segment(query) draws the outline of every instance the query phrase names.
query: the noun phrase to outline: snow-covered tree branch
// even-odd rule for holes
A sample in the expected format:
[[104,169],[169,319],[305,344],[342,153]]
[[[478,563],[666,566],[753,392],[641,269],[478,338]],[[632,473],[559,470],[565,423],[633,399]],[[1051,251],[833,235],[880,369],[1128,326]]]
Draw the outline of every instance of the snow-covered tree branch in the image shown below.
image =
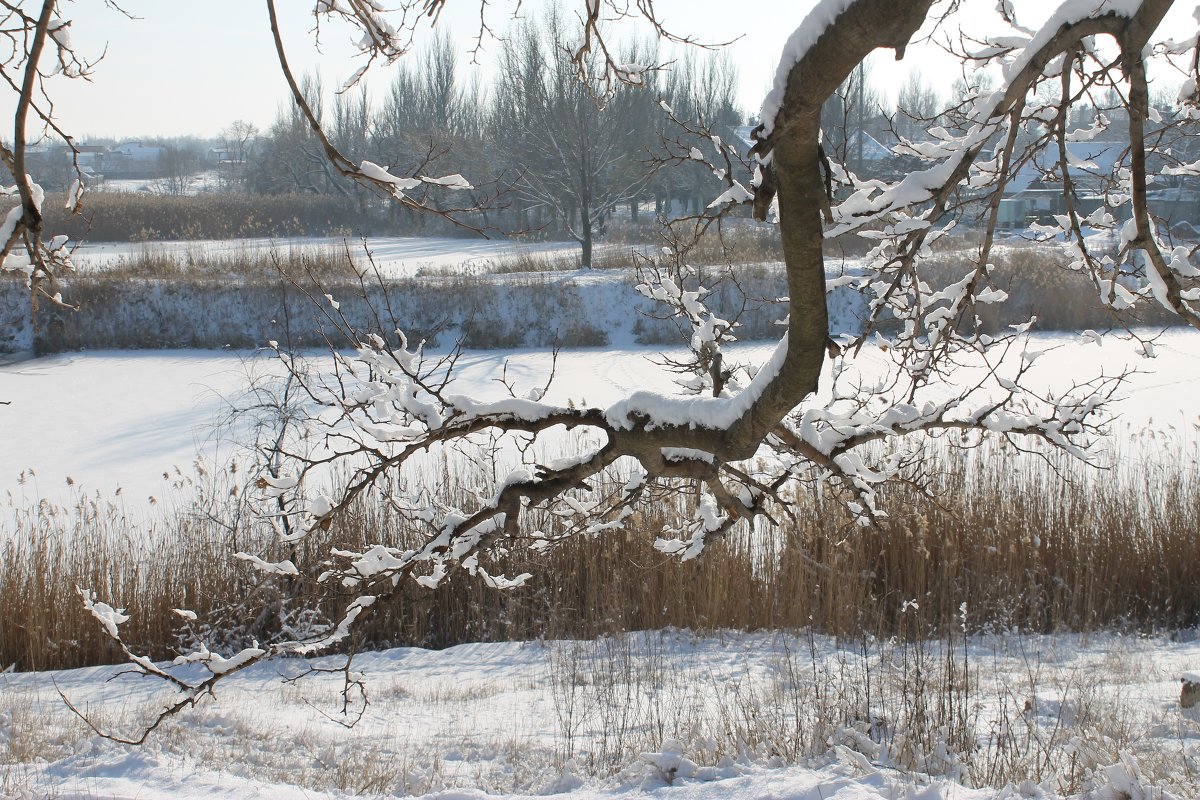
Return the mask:
[[2,193],[18,197],[19,203],[8,212],[0,228],[0,271],[21,271],[28,277],[33,314],[42,299],[60,305],[65,304],[57,287],[57,275],[72,268],[65,237],[57,236],[47,241],[43,240],[42,209],[46,193],[27,173],[26,155],[31,129],[36,126],[61,138],[70,148],[75,176],[66,193],[65,207],[74,212],[80,207],[84,188],[76,157],[78,153],[71,137],[59,128],[54,116],[54,104],[45,84],[54,76],[76,79],[86,78],[94,65],[76,53],[72,43],[70,21],[59,16],[59,3],[54,0],[39,3],[0,3],[0,79],[16,97],[11,144],[0,144],[0,158],[15,183]]
[[[461,395],[455,388],[456,353],[434,359],[405,337],[402,319],[359,331],[340,314],[338,297],[319,298],[330,328],[341,335],[328,370],[301,369],[285,355],[285,365],[309,400],[307,425],[322,447],[283,453],[288,468],[263,476],[264,512],[290,544],[324,530],[336,534],[340,514],[358,501],[385,504],[428,532],[420,548],[331,548],[317,583],[352,596],[329,628],[309,638],[247,648],[226,658],[204,651],[181,656],[181,663],[202,663],[211,675],[180,688],[185,700],[198,698],[223,676],[266,657],[331,648],[404,581],[435,588],[453,569],[465,569],[499,590],[521,584],[526,577],[489,574],[486,553],[503,544],[545,548],[570,535],[604,535],[671,492],[688,493],[687,513],[658,535],[656,549],[688,560],[734,527],[776,521],[812,485],[838,492],[852,520],[868,526],[887,514],[876,491],[888,479],[913,480],[929,437],[1004,437],[1023,447],[1051,447],[1091,460],[1108,403],[1125,376],[1117,373],[1050,388],[1028,379],[1039,355],[1027,347],[1033,319],[999,333],[985,333],[978,309],[1007,301],[1006,292],[990,283],[990,272],[1004,187],[1032,159],[1060,178],[1067,212],[1035,230],[1047,247],[1065,248],[1096,289],[1096,301],[1120,310],[1156,301],[1200,329],[1200,274],[1188,249],[1168,246],[1153,213],[1152,175],[1200,173],[1168,135],[1196,121],[1196,34],[1168,43],[1153,40],[1170,0],[1066,0],[1038,29],[1024,28],[1003,2],[984,41],[960,40],[962,60],[999,78],[998,88],[970,92],[946,112],[927,140],[901,139],[896,152],[919,159],[923,166],[895,179],[857,175],[822,149],[821,107],[870,53],[883,47],[900,58],[919,29],[960,5],[923,0],[821,0],[796,28],[784,51],[748,157],[687,120],[679,133],[699,143],[668,158],[705,163],[713,174],[712,201],[699,223],[750,211],[761,220],[777,217],[787,275],[786,330],[768,359],[757,365],[726,365],[720,350],[737,328],[705,307],[705,290],[678,247],[642,271],[640,290],[682,320],[695,372],[676,395],[639,390],[603,408],[550,400],[545,388],[488,399]],[[1088,104],[1099,86],[1116,89],[1125,115],[1123,147],[1094,208],[1085,208],[1072,182],[1093,166],[1078,162],[1068,145],[1116,123],[1098,112],[1088,129],[1071,129],[1072,110]],[[468,498],[441,497],[413,478],[413,470],[438,453],[487,445],[509,462],[500,479]],[[978,242],[951,283],[931,284],[923,265],[933,246],[971,212],[982,217]],[[324,139],[325,151],[340,172],[405,202],[421,182],[456,187],[455,180],[397,176],[368,160],[355,165]],[[1190,75],[1174,119],[1166,120],[1148,105],[1147,60],[1180,59]],[[318,4],[362,27],[369,56],[392,59],[406,51],[372,4]],[[869,314],[861,330],[831,330],[826,297],[836,285],[851,286],[864,296]],[[833,279],[826,269],[826,242],[851,235],[868,243],[862,269]],[[585,0],[579,60],[599,44],[598,0]],[[247,566],[272,576],[296,576],[293,563],[245,553]],[[115,640],[124,614],[87,598],[90,610]],[[549,458],[538,443],[570,432],[573,453]],[[1095,233],[1115,232],[1116,249],[1102,253]],[[298,105],[305,97],[288,71],[276,25],[276,41]],[[526,523],[534,510],[554,523],[534,531]],[[162,670],[131,655],[134,666],[152,674]],[[545,131],[549,150],[562,130]]]

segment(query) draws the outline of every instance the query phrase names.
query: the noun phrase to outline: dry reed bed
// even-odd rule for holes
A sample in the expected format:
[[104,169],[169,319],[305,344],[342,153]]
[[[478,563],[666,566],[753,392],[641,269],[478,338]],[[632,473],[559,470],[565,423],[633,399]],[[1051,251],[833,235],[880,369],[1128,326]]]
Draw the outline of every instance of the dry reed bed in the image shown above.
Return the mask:
[[[258,347],[273,339],[300,347],[323,345],[324,293],[341,301],[343,314],[357,329],[401,329],[438,347],[460,340],[476,349],[603,346],[631,327],[634,340],[647,345],[677,344],[687,339],[676,321],[655,317],[653,305],[633,291],[634,275],[605,289],[581,285],[560,272],[572,267],[571,257],[526,254],[496,266],[501,275],[464,274],[367,281],[365,288],[351,268],[358,256],[336,246],[314,251],[281,248],[271,253],[206,254],[199,252],[169,254],[149,248],[119,261],[112,269],[73,275],[63,281],[64,294],[81,312],[43,307],[36,331],[29,329],[25,291],[17,280],[0,280],[0,308],[10,308],[13,319],[0,319],[0,353],[31,348],[39,354],[85,349]],[[1088,279],[1067,269],[1057,249],[1024,244],[999,250],[990,282],[1012,294],[1010,303],[977,309],[988,332],[1038,316],[1038,330],[1106,329],[1121,324],[1172,325],[1179,319],[1145,302],[1134,316],[1117,317],[1100,304]],[[778,336],[780,311],[775,301],[787,292],[781,264],[738,259],[766,258],[770,247],[758,233],[739,241],[730,255],[737,268],[703,266],[701,280],[712,293],[707,303],[721,316],[740,321],[739,338],[750,341]],[[863,315],[863,299],[850,287],[841,287],[830,296],[834,316],[854,334]],[[963,272],[961,251],[939,253],[922,272],[930,283],[957,281]],[[608,266],[628,266],[633,257],[628,250],[600,250]],[[641,311],[630,321],[629,306]]]
[[[174,278],[122,276],[105,273],[82,273],[63,281],[65,294],[81,310],[47,308],[39,314],[38,329],[32,336],[35,353],[44,354],[84,349],[259,348],[272,339],[296,347],[325,347],[325,332],[334,330],[325,293],[337,299],[341,315],[357,329],[368,331],[404,329],[413,340],[424,339],[430,347],[449,347],[459,340],[474,349],[599,346],[608,343],[608,334],[585,306],[585,299],[574,285],[537,276],[519,276],[500,283],[466,277],[394,280],[362,284],[355,279],[318,272],[309,277],[304,270],[313,267],[311,257],[295,253],[275,259],[279,267],[299,277],[294,281],[262,275],[266,265],[256,264],[256,277],[233,279],[215,266],[211,270]],[[0,306],[18,303],[23,290],[17,284],[0,285]],[[337,337],[333,343],[343,347],[349,343]]]
[[[675,321],[628,313],[630,307],[649,313],[654,305],[635,291],[633,276],[599,286],[584,286],[564,274],[515,271],[501,276],[451,275],[361,280],[350,273],[348,253],[331,247],[325,251],[277,251],[269,257],[246,254],[207,256],[187,253],[177,257],[150,250],[124,259],[112,270],[78,273],[63,280],[63,292],[80,311],[42,307],[36,332],[29,333],[35,353],[44,354],[84,349],[253,348],[274,340],[300,347],[324,346],[324,330],[332,327],[326,294],[338,299],[340,315],[357,329],[370,331],[403,329],[413,339],[425,339],[430,347],[447,347],[458,341],[472,349],[499,349],[603,346],[632,323],[632,333],[641,344],[677,344],[687,339]],[[732,314],[744,305],[741,334],[746,340],[778,336],[780,311],[774,303],[754,298],[745,304],[737,284],[713,274],[711,305],[721,313]],[[762,265],[746,273],[739,286],[755,298],[775,298],[786,291],[782,269]],[[23,288],[15,281],[0,281],[0,308],[25,306]]]
[[162,195],[116,192],[92,192],[87,195],[82,214],[74,216],[68,214],[60,203],[47,203],[45,225],[48,233],[69,235],[73,240],[111,241],[193,240],[304,236],[359,235],[396,229],[381,210],[371,205],[336,197],[306,194],[255,195],[230,193],[191,195]]
[[[880,529],[856,529],[831,499],[807,496],[798,500],[795,520],[772,532],[744,533],[710,545],[703,558],[683,565],[663,557],[650,547],[666,518],[641,517],[625,533],[574,539],[544,555],[533,554],[527,541],[506,542],[488,572],[535,574],[524,588],[500,593],[457,573],[434,592],[409,585],[360,629],[358,646],[370,648],[409,644],[439,647],[461,642],[551,637],[588,638],[604,633],[675,626],[696,629],[785,629],[809,627],[833,634],[922,637],[964,624],[972,629],[1087,630],[1103,627],[1176,628],[1200,624],[1200,476],[1180,443],[1155,441],[1134,450],[1160,449],[1152,460],[1131,458],[1116,471],[1063,483],[1039,461],[997,448],[965,451],[930,446],[930,470],[936,476],[938,503],[926,503],[902,486],[888,488],[884,505],[894,514]],[[162,658],[199,637],[216,648],[293,633],[336,613],[336,601],[311,597],[285,582],[261,581],[228,555],[238,549],[272,554],[234,482],[222,479],[202,488],[186,485],[150,513],[139,513],[108,500],[82,496],[71,508],[9,506],[0,553],[0,664],[24,670],[72,667],[109,661],[118,656],[82,612],[74,587],[90,588],[133,613],[127,636],[136,648]],[[415,535],[381,505],[361,504],[333,527],[338,545],[349,549],[378,542],[405,547]],[[319,571],[322,542],[312,541],[292,556],[306,573]],[[182,630],[171,607],[199,612],[201,626]]]
[[[1179,318],[1152,300],[1142,300],[1131,313],[1126,312],[1119,315],[1102,305],[1099,293],[1087,275],[1068,268],[1069,260],[1059,244],[1022,242],[999,247],[994,251],[988,279],[991,286],[1006,291],[1010,297],[1006,303],[977,306],[975,312],[981,319],[985,330],[992,332],[1037,316],[1039,329],[1076,331],[1091,328],[1100,330],[1121,325],[1160,326],[1179,325]],[[932,286],[945,286],[960,280],[969,270],[960,257],[961,251],[943,249],[922,264],[921,277]]]

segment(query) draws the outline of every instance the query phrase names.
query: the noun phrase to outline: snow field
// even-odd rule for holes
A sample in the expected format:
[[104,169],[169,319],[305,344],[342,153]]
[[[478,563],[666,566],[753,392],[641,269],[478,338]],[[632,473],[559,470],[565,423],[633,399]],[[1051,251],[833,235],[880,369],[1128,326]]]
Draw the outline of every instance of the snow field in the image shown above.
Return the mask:
[[[257,666],[228,680],[219,695],[169,721],[140,749],[98,738],[64,707],[58,689],[103,730],[133,735],[166,696],[155,684],[116,667],[0,676],[0,792],[7,796],[166,797],[317,797],[420,795],[443,799],[560,794],[574,798],[765,798],[811,800],[919,797],[928,800],[1120,796],[1086,793],[1130,784],[1164,800],[1194,796],[1200,722],[1178,707],[1178,675],[1200,660],[1200,644],[1114,635],[1031,637],[1003,634],[947,644],[837,641],[826,637],[733,633],[698,636],[678,630],[578,641],[462,645],[439,652],[405,648],[356,656],[352,667],[367,675],[369,701],[354,728],[344,729],[337,672],[289,681],[309,668],[338,666],[342,659],[290,660]],[[967,788],[1012,782],[1010,789]]]
[[[578,248],[574,243],[554,242],[522,242],[477,238],[425,237],[398,237],[370,237],[367,242],[372,260],[383,276],[388,278],[409,277],[422,273],[469,274],[494,270],[497,266],[523,258],[568,258],[577,254]],[[83,243],[72,256],[78,268],[84,270],[104,270],[139,256],[182,258],[192,255],[208,259],[241,258],[266,260],[273,251],[294,254],[342,253],[348,247],[356,263],[365,268],[369,265],[360,239],[337,237],[293,237],[289,238],[251,238],[224,240]]]

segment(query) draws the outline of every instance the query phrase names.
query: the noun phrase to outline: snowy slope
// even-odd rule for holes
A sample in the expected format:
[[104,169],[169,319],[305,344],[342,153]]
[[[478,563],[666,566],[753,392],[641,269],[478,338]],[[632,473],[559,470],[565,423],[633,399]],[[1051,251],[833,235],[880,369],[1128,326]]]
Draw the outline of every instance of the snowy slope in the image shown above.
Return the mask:
[[[218,695],[166,723],[141,749],[106,741],[89,732],[62,704],[59,689],[107,731],[133,735],[169,693],[114,666],[62,672],[0,675],[0,795],[108,798],[276,798],[415,795],[446,800],[555,795],[581,800],[651,797],[675,800],[899,800],[969,800],[1061,797],[1055,776],[1002,791],[964,787],[991,757],[988,739],[1001,723],[1028,729],[1045,739],[1075,737],[1080,762],[1093,765],[1069,780],[1105,799],[1112,788],[1195,781],[1184,773],[1200,742],[1200,723],[1178,707],[1178,674],[1200,662],[1200,644],[1107,635],[1044,637],[995,636],[976,639],[951,654],[976,670],[969,700],[976,705],[978,746],[964,761],[929,759],[925,771],[907,766],[895,731],[866,736],[849,719],[790,766],[772,751],[787,746],[789,693],[799,693],[801,703],[817,702],[816,685],[853,690],[853,680],[879,681],[872,712],[897,718],[907,697],[887,686],[906,677],[895,665],[920,653],[885,643],[870,644],[865,661],[855,645],[821,637],[728,633],[702,637],[670,630],[591,642],[548,642],[463,645],[438,652],[407,648],[356,656],[354,667],[367,675],[370,704],[353,729],[341,727],[335,675],[285,683],[308,665],[298,659],[258,666],[229,680]],[[604,733],[613,722],[612,696],[622,703],[622,731]],[[740,745],[727,728],[742,712]],[[1085,719],[1086,704],[1102,704],[1103,715]],[[924,652],[934,663],[945,656],[932,642]],[[1140,762],[1141,784],[1130,783],[1128,773]],[[1189,794],[1133,794],[1167,800]],[[1105,772],[1121,755],[1126,766]]]

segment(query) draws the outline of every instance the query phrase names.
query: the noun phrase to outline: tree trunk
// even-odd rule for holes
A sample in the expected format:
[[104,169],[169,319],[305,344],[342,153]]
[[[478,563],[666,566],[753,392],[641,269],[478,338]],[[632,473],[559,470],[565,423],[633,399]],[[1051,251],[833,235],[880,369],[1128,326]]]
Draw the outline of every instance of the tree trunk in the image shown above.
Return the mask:
[[593,223],[589,207],[585,205],[580,210],[580,240],[582,248],[581,263],[581,269],[591,269],[592,265],[593,235]]

